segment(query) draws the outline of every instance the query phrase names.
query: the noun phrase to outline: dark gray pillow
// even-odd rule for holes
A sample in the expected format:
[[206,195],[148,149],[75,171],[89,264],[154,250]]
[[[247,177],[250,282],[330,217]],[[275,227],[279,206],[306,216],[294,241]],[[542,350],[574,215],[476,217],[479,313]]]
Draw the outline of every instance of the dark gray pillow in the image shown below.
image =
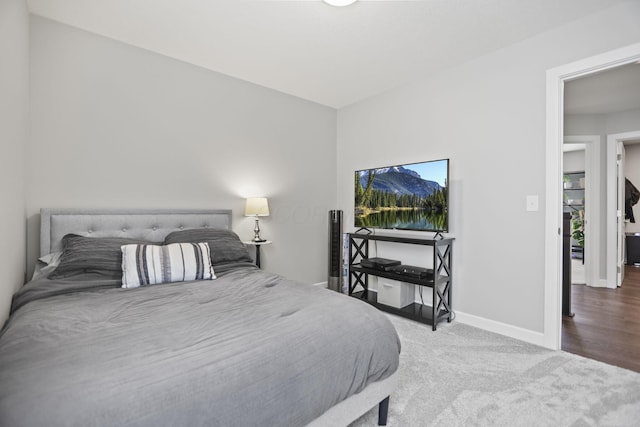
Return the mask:
[[86,237],[74,234],[66,234],[61,241],[63,250],[58,267],[47,277],[51,279],[65,278],[84,273],[98,273],[106,278],[117,279],[122,279],[122,258],[121,245],[149,243],[138,239],[110,237]]
[[214,266],[227,263],[238,262],[245,262],[254,263],[246,247],[239,238],[233,231],[223,229],[203,228],[198,229],[189,229],[173,232],[166,236],[163,244],[180,243],[194,243],[207,242],[210,248],[212,265]]

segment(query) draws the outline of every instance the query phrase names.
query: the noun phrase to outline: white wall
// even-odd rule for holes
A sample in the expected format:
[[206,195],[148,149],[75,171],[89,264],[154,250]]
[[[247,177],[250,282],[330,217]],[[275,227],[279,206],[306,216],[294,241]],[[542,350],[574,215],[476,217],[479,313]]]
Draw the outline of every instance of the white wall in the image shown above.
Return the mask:
[[605,118],[605,131],[609,134],[632,132],[640,130],[640,108],[635,110],[632,110],[607,114]]
[[268,196],[272,215],[261,220],[262,236],[275,242],[261,251],[264,269],[298,280],[314,283],[327,280],[327,210],[335,209],[336,167],[336,114],[335,110],[38,17],[31,18],[31,133],[29,151],[27,198],[29,260],[32,264],[38,252],[39,208],[46,207],[122,208],[233,208],[234,229],[244,240],[252,237],[253,219],[243,217],[245,196]]
[[640,130],[640,109],[618,112],[613,112],[605,114],[585,115],[566,115],[564,123],[564,135],[600,135],[606,139],[607,134],[623,133]]
[[[433,78],[425,79],[340,110],[338,114],[338,179],[339,205],[353,221],[353,171],[372,166],[442,158],[451,158],[451,235],[456,238],[454,249],[454,309],[470,319],[478,319],[499,328],[506,324],[514,335],[522,332],[539,337],[543,330],[544,308],[545,102],[546,70],[639,41],[640,33],[637,18],[640,14],[640,3],[631,1],[468,62]],[[540,211],[531,213],[525,210],[525,195],[540,195]],[[411,255],[408,248],[395,255]]]
[[0,326],[8,315],[12,294],[24,283],[25,271],[25,208],[24,183],[25,147],[28,135],[28,124],[29,24],[28,12],[25,0],[0,0],[0,198],[1,202],[0,241]]
[[563,172],[578,172],[585,171],[585,149],[567,152],[564,152],[563,157]]

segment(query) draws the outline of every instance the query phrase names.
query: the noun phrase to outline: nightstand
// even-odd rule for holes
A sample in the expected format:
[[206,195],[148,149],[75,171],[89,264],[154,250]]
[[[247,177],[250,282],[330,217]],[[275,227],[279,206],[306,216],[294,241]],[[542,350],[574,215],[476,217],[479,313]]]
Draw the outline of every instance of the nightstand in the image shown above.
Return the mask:
[[247,245],[254,245],[255,247],[255,261],[258,268],[262,267],[261,266],[260,261],[260,247],[263,245],[268,245],[272,243],[272,241],[268,240],[266,240],[261,242],[251,241],[244,241],[243,243]]

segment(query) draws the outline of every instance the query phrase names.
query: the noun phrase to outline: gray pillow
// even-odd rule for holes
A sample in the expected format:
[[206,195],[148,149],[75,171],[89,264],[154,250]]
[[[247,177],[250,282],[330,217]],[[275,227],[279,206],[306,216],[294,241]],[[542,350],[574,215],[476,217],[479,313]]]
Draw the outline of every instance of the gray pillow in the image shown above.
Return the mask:
[[62,253],[59,264],[55,270],[48,277],[52,279],[65,278],[84,273],[96,273],[111,279],[122,279],[122,257],[121,246],[129,244],[151,243],[137,239],[110,237],[101,237],[97,238],[80,236],[75,234],[66,234],[62,240]]
[[163,244],[180,243],[192,243],[207,242],[210,248],[212,265],[214,266],[222,264],[238,262],[245,262],[254,263],[246,247],[239,238],[233,231],[223,229],[203,228],[198,229],[189,229],[173,232],[166,236]]

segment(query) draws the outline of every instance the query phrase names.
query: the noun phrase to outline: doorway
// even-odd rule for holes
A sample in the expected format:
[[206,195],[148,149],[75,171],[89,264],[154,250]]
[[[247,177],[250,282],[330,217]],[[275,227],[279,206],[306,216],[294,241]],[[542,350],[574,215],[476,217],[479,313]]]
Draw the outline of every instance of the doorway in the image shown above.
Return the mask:
[[[636,172],[640,165],[636,153],[636,145],[640,140],[640,130],[607,135],[607,195],[607,210],[609,219],[607,223],[607,279],[607,287],[613,289],[622,286],[624,278],[625,250],[626,232],[640,233],[640,227],[635,226],[635,218],[631,219],[625,211],[625,191],[628,185],[634,186],[633,182],[640,184],[640,174]],[[630,159],[631,164],[627,166],[626,155],[626,147],[630,148],[634,154]],[[635,65],[640,69],[640,64]],[[627,184],[627,178],[631,178]]]
[[[627,187],[626,181],[640,183],[640,137],[640,131],[608,135],[604,138],[608,154],[602,185],[607,189],[604,206],[608,215],[603,215],[603,226],[611,231],[612,239],[602,239],[606,245],[612,243],[612,249],[603,252],[603,260],[606,264],[613,263],[607,270],[610,277],[602,278],[600,286],[573,279],[571,285],[563,287],[563,304],[569,295],[571,307],[569,313],[563,305],[561,350],[624,368],[640,372],[640,361],[635,357],[640,349],[640,306],[638,297],[640,293],[640,267],[625,265],[624,256],[625,252],[628,264],[640,264],[640,251],[634,253],[633,246],[640,248],[640,217],[636,220],[632,205],[625,209],[626,204],[624,191]],[[568,169],[588,172],[584,151],[567,152],[568,145],[565,140],[563,158],[565,177]],[[584,186],[574,180],[564,192],[570,197],[568,201],[572,209],[581,209],[581,190]],[[640,128],[640,110],[635,113],[635,122]],[[626,252],[624,247],[625,240],[631,242]],[[584,248],[586,254],[591,253],[586,244]],[[572,258],[572,268],[579,261]],[[599,226],[593,223],[594,227],[597,232]],[[636,208],[636,213],[640,216],[640,209]],[[576,149],[582,144],[573,144]],[[638,236],[627,236],[630,232]],[[615,255],[610,257],[604,253]],[[565,196],[565,211],[567,201]],[[581,174],[568,174],[573,176]]]
[[563,256],[569,258],[563,264],[563,315],[571,315],[570,300],[571,285],[587,283],[586,274],[593,264],[585,259],[591,253],[592,245],[585,246],[585,236],[591,234],[586,232],[586,225],[593,223],[588,218],[586,207],[586,193],[587,183],[592,184],[591,176],[586,167],[586,145],[582,143],[571,143],[565,138],[563,149],[563,236],[567,236],[563,243]]
[[640,61],[640,43],[552,69],[547,71],[547,116],[546,161],[547,169],[545,186],[547,198],[545,213],[545,286],[544,345],[549,348],[559,350],[561,346],[561,318],[562,278],[561,256],[562,250],[562,185],[562,153],[561,148],[564,137],[564,87],[566,82],[596,73]]
[[[600,277],[603,263],[601,254],[603,218],[601,214],[601,139],[600,135],[583,135],[581,136],[565,136],[563,142],[563,212],[569,212],[573,218],[571,226],[576,228],[571,231],[572,237],[572,258],[571,263],[574,270],[571,276],[574,283],[578,282],[592,286],[605,286]],[[581,221],[580,225],[574,221]]]

